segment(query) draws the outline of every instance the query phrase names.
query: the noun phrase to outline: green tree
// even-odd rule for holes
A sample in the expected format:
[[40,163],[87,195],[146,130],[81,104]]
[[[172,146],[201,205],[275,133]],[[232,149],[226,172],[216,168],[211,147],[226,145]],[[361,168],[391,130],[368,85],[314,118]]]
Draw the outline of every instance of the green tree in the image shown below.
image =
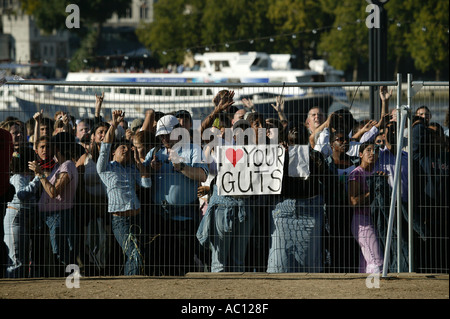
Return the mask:
[[162,0],[154,3],[155,21],[151,23],[142,23],[137,30],[138,39],[157,56],[162,64],[177,62],[182,62],[186,53],[183,49],[188,48],[194,53],[204,51],[206,47],[212,51],[233,51],[238,50],[247,51],[268,49],[262,41],[248,41],[256,36],[269,35],[273,34],[273,28],[266,17],[267,7],[265,0],[226,0],[222,1],[204,0]]
[[150,23],[141,23],[136,31],[139,41],[145,45],[160,62],[162,64],[166,64],[176,62],[183,62],[186,52],[182,49],[198,46],[201,41],[201,25],[202,9],[204,6],[204,0],[195,0],[191,1],[181,0],[162,0],[154,3],[154,22]]
[[[274,52],[273,48],[274,44],[269,41],[269,36],[274,34],[274,29],[267,17],[268,8],[266,0],[256,0],[252,1],[246,0],[227,0],[219,2],[211,0],[207,0],[202,20],[203,21],[202,40],[206,43],[217,43],[218,45],[213,49],[217,51],[263,51]],[[255,38],[260,39],[255,42]],[[228,47],[224,46],[228,43]]]
[[448,49],[449,45],[448,37],[449,17],[449,2],[441,0],[431,0],[424,2],[415,2],[412,6],[412,20],[414,21],[411,25],[410,32],[405,35],[405,44],[410,52],[411,56],[414,60],[414,64],[417,69],[423,72],[431,70],[435,71],[436,80],[440,79],[441,69],[448,69],[449,65],[449,53]]
[[274,26],[276,32],[283,34],[296,34],[292,37],[285,37],[281,39],[280,43],[277,47],[279,51],[290,53],[295,53],[297,57],[297,63],[296,67],[301,68],[305,68],[310,59],[317,58],[317,48],[319,37],[319,30],[332,19],[331,13],[325,10],[322,1],[306,0],[271,0],[269,5],[268,16],[271,22]]
[[97,45],[102,26],[105,21],[111,17],[113,13],[121,13],[129,7],[131,0],[80,0],[76,1],[66,0],[22,0],[21,4],[26,13],[32,15],[35,19],[38,27],[45,32],[50,33],[54,30],[62,30],[66,28],[65,22],[68,15],[65,10],[68,5],[74,3],[79,6],[80,14],[80,29],[74,28],[70,30],[77,33],[81,40],[81,46],[75,53],[71,60],[70,67],[72,71],[78,70],[84,66],[83,60],[89,60],[94,58]]
[[412,5],[415,0],[390,0],[385,6],[388,18],[388,45],[387,52],[389,61],[393,61],[394,65],[392,76],[393,80],[400,71],[400,65],[401,61],[411,59],[410,51],[409,51],[406,40],[407,35],[411,32],[411,22],[413,9]]
[[321,55],[334,67],[345,71],[352,70],[352,75],[353,81],[356,81],[358,74],[358,67],[360,62],[366,62],[368,58],[368,29],[365,24],[367,2],[350,0],[342,0],[339,4],[329,9],[335,17],[333,28],[326,32],[322,33],[318,48]]

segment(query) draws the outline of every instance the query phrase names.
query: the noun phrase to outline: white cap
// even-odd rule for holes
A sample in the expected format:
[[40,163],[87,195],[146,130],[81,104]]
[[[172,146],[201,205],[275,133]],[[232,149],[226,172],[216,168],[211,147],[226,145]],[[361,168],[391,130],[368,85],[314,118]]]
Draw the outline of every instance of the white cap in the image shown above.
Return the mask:
[[165,115],[158,120],[157,125],[156,132],[156,136],[160,135],[169,134],[170,134],[176,125],[180,125],[178,120],[175,116],[171,115]]

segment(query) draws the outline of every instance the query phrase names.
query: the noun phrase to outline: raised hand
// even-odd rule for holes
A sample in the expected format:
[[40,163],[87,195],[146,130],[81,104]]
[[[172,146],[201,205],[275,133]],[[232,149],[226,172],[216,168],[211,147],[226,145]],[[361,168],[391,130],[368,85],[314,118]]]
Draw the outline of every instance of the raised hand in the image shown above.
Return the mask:
[[31,171],[32,171],[37,175],[43,174],[43,170],[42,169],[37,161],[30,161],[29,163],[28,161],[28,166]]
[[276,99],[276,105],[272,104],[271,105],[277,113],[283,113],[284,111],[284,98],[281,96],[277,96]]
[[33,116],[33,118],[36,122],[37,121],[41,118],[42,118],[43,114],[43,110],[39,111],[41,112],[36,112]]
[[219,110],[221,112],[228,109],[231,105],[235,103],[233,99],[235,94],[234,91],[230,91],[226,93],[220,98],[219,105],[218,103],[217,107]]
[[112,113],[112,122],[115,127],[117,127],[124,118],[125,114],[126,113],[121,110],[114,110]]
[[70,121],[70,118],[68,113],[64,113],[62,117],[62,122],[65,124],[63,125],[68,125]]
[[104,93],[103,91],[101,96],[99,96],[96,94],[95,93],[96,98],[95,109],[95,116],[98,117],[100,116],[100,113],[102,104],[104,97]]
[[386,86],[380,86],[380,99],[383,101],[388,101],[392,95],[393,90],[391,89],[388,93]]
[[95,93],[96,99],[96,107],[97,105],[101,106],[102,103],[104,98],[104,93],[103,91],[101,96],[99,96],[96,94]]
[[244,107],[250,111],[254,111],[254,102],[253,104],[252,100],[246,98],[242,98],[244,99],[241,99],[242,103],[243,103]]

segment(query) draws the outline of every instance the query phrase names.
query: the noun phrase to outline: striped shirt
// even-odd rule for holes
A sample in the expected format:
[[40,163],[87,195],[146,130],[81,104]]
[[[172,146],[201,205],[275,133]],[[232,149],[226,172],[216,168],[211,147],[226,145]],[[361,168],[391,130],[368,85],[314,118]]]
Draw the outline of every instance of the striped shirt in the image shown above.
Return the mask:
[[135,210],[140,208],[140,202],[136,193],[136,185],[147,188],[151,187],[151,178],[141,178],[141,174],[134,164],[131,164],[124,166],[115,161],[109,161],[112,144],[108,143],[101,143],[100,154],[97,163],[97,170],[101,179],[106,186],[108,199],[108,213],[122,212],[130,210]]

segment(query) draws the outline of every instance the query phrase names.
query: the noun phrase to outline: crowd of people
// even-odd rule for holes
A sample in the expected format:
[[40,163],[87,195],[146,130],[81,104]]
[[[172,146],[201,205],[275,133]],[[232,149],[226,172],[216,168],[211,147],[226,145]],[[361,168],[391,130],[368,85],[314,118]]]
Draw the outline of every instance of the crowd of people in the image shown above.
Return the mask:
[[[105,95],[95,96],[95,118],[78,119],[60,111],[50,117],[39,111],[26,124],[11,116],[0,124],[1,179],[0,184],[4,244],[1,249],[2,276],[17,277],[66,275],[64,266],[77,264],[84,275],[181,275],[196,271],[227,272],[350,272],[373,273],[382,272],[390,202],[397,156],[401,156],[401,180],[402,232],[399,239],[394,229],[394,240],[401,240],[402,250],[398,257],[396,244],[391,245],[389,269],[408,271],[407,229],[408,219],[408,155],[406,147],[399,153],[397,108],[389,108],[390,91],[380,87],[381,117],[357,122],[350,111],[344,107],[326,116],[319,107],[312,107],[304,119],[284,113],[284,99],[278,96],[272,105],[279,118],[266,118],[254,108],[252,101],[243,99],[243,108],[234,107],[234,91],[221,90],[212,102],[215,109],[201,122],[200,136],[209,136],[197,144],[193,138],[193,121],[190,113],[184,109],[167,115],[149,108],[143,120],[137,119],[128,124],[125,110],[114,110],[110,122],[100,116]],[[404,145],[412,143],[413,169],[413,198],[414,266],[416,271],[448,272],[447,254],[448,236],[448,200],[442,190],[448,190],[449,170],[448,111],[446,117],[447,130],[431,120],[432,114],[425,105],[415,111],[412,123],[412,136],[403,136]],[[280,144],[285,151],[281,193],[268,195],[218,195],[217,176],[220,168],[215,147],[219,145],[237,146],[252,144]],[[301,154],[306,176],[291,174],[290,164]],[[177,147],[182,139],[184,147]],[[170,134],[177,129],[181,134]]]

